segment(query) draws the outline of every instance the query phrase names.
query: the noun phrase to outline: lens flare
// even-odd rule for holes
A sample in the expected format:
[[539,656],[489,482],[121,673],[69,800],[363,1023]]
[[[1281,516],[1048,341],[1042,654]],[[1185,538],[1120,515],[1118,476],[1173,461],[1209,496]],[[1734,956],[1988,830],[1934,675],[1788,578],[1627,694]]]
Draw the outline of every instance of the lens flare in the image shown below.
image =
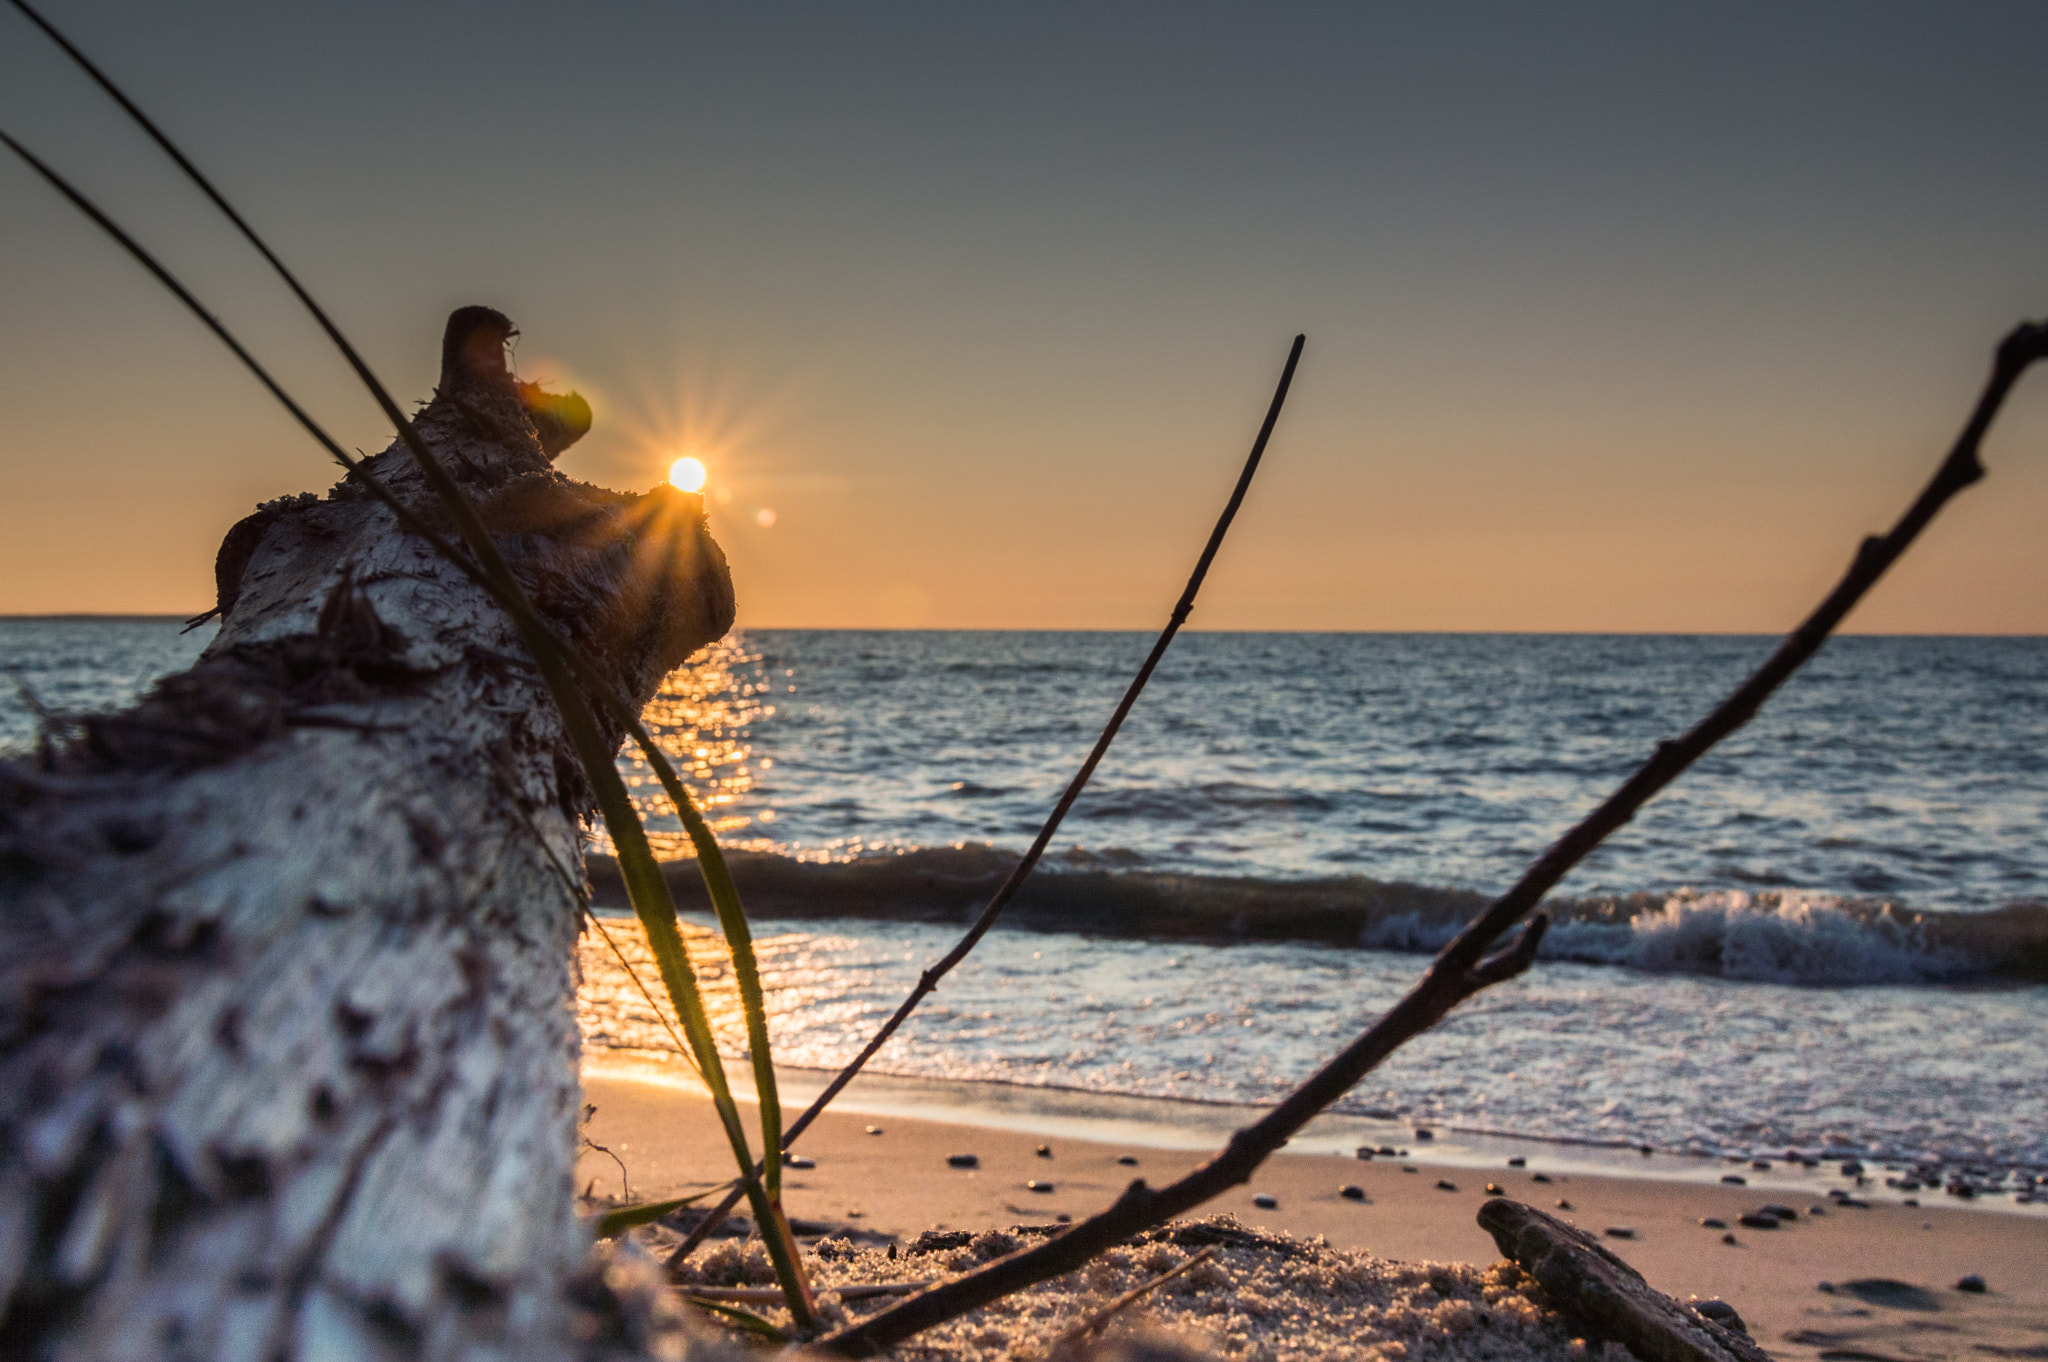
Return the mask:
[[686,492],[697,492],[704,486],[707,475],[704,464],[696,458],[687,456],[675,460],[670,467],[668,481],[677,488]]

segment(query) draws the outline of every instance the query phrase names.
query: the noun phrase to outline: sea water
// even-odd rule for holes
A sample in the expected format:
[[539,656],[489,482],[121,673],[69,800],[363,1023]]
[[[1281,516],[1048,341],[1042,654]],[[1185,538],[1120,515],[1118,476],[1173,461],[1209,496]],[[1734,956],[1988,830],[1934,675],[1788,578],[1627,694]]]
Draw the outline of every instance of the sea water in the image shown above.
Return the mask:
[[[1661,796],[1562,885],[1561,923],[1534,970],[1479,997],[1373,1074],[1341,1104],[1355,1115],[1459,1130],[1743,1156],[1788,1150],[2048,1169],[2048,988],[2037,982],[2048,875],[2048,639],[1852,637],[1834,640],[1754,721]],[[1496,893],[1654,748],[1701,716],[1774,646],[1765,637],[1191,634],[1178,640],[1040,873],[1202,874],[1263,884],[1350,878]],[[1026,846],[1147,649],[1149,636],[1112,633],[748,631],[710,650],[675,675],[648,714],[729,845],[798,860],[867,862],[912,850],[969,856]],[[1153,941],[1126,933],[994,932],[874,1063],[879,1073],[1207,1103],[1256,1104],[1287,1090],[1400,994],[1453,925],[1425,918],[1378,926],[1359,945]],[[798,922],[759,922],[779,1061],[823,1069],[845,1060],[959,930],[928,922],[832,916],[826,903]],[[52,709],[108,707],[194,654],[202,639],[162,623],[0,621],[0,660]],[[662,1045],[624,1003],[585,1027],[594,1050]],[[683,847],[644,766],[623,761],[665,846]],[[34,739],[31,708],[0,695],[0,740],[20,750]],[[1929,948],[1911,922],[1943,923],[1947,943],[1984,924],[1976,953]]]

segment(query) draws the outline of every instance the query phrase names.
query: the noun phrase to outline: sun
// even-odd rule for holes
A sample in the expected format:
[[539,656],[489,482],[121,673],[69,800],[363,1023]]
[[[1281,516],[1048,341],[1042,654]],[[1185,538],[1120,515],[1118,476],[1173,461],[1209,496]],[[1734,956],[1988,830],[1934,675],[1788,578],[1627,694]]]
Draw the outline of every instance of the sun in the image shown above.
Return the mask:
[[678,489],[688,492],[699,492],[705,484],[707,473],[704,464],[696,458],[687,456],[675,460],[670,467],[668,481]]

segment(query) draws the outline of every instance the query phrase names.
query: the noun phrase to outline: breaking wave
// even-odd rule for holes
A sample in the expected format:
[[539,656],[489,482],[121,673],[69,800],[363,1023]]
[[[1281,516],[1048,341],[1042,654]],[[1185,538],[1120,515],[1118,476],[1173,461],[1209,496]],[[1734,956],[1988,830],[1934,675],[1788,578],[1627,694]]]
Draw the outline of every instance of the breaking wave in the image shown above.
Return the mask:
[[[1916,910],[1882,902],[1794,891],[1683,890],[1586,899],[1553,898],[1544,905],[1553,920],[1540,954],[1548,959],[1744,981],[1829,986],[2005,980],[2048,981],[2048,905],[2023,903],[1985,912]],[[1295,880],[1177,874],[1127,868],[1130,858],[1110,854],[1051,859],[1026,886],[1004,919],[1010,927],[1114,937],[1212,942],[1293,941],[1386,951],[1435,952],[1487,904],[1471,891],[1346,876]],[[922,922],[964,922],[976,915],[1015,862],[1014,855],[983,844],[835,860],[807,860],[766,852],[729,852],[734,877],[753,914],[768,919],[872,918]],[[682,907],[708,907],[693,863],[678,860],[666,867]],[[590,871],[599,904],[624,906],[623,887],[609,858],[592,857]]]

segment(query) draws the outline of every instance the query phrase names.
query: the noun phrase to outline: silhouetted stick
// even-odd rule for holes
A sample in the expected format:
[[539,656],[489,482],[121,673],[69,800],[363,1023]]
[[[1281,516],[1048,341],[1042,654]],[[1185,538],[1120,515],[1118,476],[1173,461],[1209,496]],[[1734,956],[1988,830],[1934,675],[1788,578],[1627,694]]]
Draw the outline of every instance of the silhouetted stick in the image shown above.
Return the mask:
[[[1197,594],[1257,470],[1288,393],[1305,341],[1305,335],[1296,335],[1268,411],[1237,482],[1168,621],[1086,758],[1028,849],[960,941],[941,960],[924,971],[912,992],[862,1049],[829,1083],[804,1113],[786,1129],[781,1146],[786,1151],[884,1045],[945,976],[965,958],[992,927],[1035,868],[1063,820],[1097,768],[1175,636],[1191,612]],[[671,1270],[679,1267],[739,1202],[732,1196],[712,1210],[666,1261]]]
[[1248,1180],[1260,1163],[1400,1046],[1428,1029],[1468,996],[1522,972],[1533,958],[1548,920],[1540,913],[1528,922],[1512,946],[1488,957],[1483,953],[1573,867],[1658,791],[1755,714],[1764,700],[1820,647],[1830,633],[1951,497],[1983,476],[1977,446],[2021,372],[2048,354],[2048,323],[2021,325],[1999,345],[1990,378],[1956,444],[1924,490],[1887,536],[1866,538],[1841,582],[1748,680],[1683,737],[1662,744],[1626,783],[1563,837],[1435,959],[1421,980],[1389,1012],[1261,1120],[1236,1134],[1217,1156],[1167,1188],[1154,1190],[1135,1180],[1111,1207],[1056,1238],[933,1289],[822,1340],[823,1345],[849,1355],[869,1356],[929,1328],[1018,1290],[1080,1267],[1095,1255]]

